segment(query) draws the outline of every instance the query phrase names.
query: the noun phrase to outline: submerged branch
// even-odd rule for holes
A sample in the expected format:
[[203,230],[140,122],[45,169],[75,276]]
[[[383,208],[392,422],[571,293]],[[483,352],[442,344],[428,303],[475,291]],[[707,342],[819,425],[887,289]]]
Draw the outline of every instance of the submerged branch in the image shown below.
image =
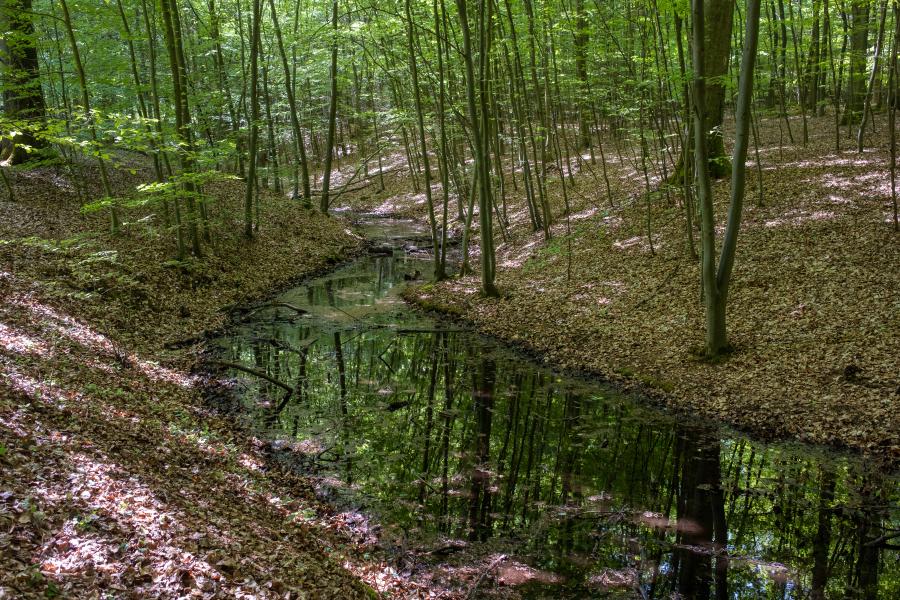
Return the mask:
[[271,376],[264,372],[237,363],[215,360],[217,361],[211,361],[211,364],[233,369],[261,378],[293,394],[293,387]]

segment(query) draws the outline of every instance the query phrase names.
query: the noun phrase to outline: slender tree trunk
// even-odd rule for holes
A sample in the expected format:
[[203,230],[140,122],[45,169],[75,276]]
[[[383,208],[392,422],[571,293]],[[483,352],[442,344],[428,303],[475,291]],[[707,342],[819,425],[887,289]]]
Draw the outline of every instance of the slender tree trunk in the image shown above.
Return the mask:
[[144,122],[144,126],[150,140],[150,145],[155,174],[158,182],[164,182],[164,177],[160,157],[156,142],[152,139],[153,131],[149,122],[150,116],[145,96],[144,87],[139,72],[137,58],[130,25],[121,0],[117,0],[117,6],[128,48],[132,75],[134,82],[139,116]]
[[311,206],[311,194],[308,163],[305,148],[305,141],[299,120],[297,103],[294,91],[294,85],[284,45],[280,26],[278,20],[274,0],[269,0],[269,3],[277,45],[281,60],[285,79],[285,87],[295,147],[296,164],[294,171],[294,186],[293,195],[296,199],[299,194],[298,178],[302,187],[303,201],[306,208]]
[[706,48],[704,55],[706,77],[711,80],[706,85],[705,103],[706,122],[708,129],[707,158],[710,162],[709,171],[712,177],[718,179],[724,176],[729,170],[728,161],[724,146],[723,124],[726,89],[725,79],[727,79],[734,8],[734,0],[704,0],[705,6],[704,41]]
[[861,120],[866,92],[866,63],[868,44],[870,0],[850,0],[851,16],[850,39],[850,65],[847,104],[844,113],[844,121],[847,125],[851,125]]
[[333,154],[333,149],[335,134],[338,93],[337,84],[337,65],[338,43],[337,37],[338,23],[338,0],[333,0],[331,20],[333,40],[331,50],[330,77],[330,95],[328,125],[328,132],[326,144],[320,207],[321,212],[328,214],[330,201],[329,192]]
[[[102,156],[102,152],[99,147],[99,140],[90,101],[90,97],[86,75],[76,39],[68,5],[66,0],[60,0],[63,20],[65,25],[82,94],[82,102],[92,141],[96,146],[95,151],[100,174],[103,192],[110,202],[114,202],[112,191],[105,162]],[[120,232],[120,221],[116,205],[110,204],[111,230],[114,235]]]
[[260,110],[258,88],[258,58],[260,42],[261,14],[261,0],[252,0],[252,13],[250,59],[250,125],[248,173],[244,201],[244,236],[248,239],[253,238],[253,203],[256,186],[258,159],[258,145]]
[[16,123],[14,127],[20,131],[10,139],[3,139],[0,158],[12,165],[19,164],[26,161],[29,153],[27,148],[40,148],[46,144],[34,131],[46,117],[46,108],[40,80],[38,56],[32,14],[32,0],[3,0],[0,4],[0,25],[2,29],[0,44],[0,59],[3,84],[3,104],[5,116]]
[[[163,17],[167,50],[172,74],[175,104],[176,132],[182,148],[179,153],[182,175],[193,172],[193,143],[190,125],[190,114],[187,89],[187,73],[183,50],[177,0],[161,0],[160,4]],[[192,252],[196,256],[201,256],[202,250],[196,215],[195,186],[190,183],[183,183],[186,197],[187,223]],[[175,202],[176,220],[180,220],[178,202]]]
[[433,248],[434,262],[434,278],[439,281],[445,278],[442,266],[439,249],[441,245],[438,235],[431,188],[432,182],[431,172],[424,121],[415,52],[415,42],[414,23],[410,4],[410,0],[405,0],[404,6],[406,19],[409,65],[412,82],[414,104],[416,113],[418,134],[420,143],[424,176],[425,196]]
[[891,193],[893,213],[893,228],[895,232],[900,231],[900,222],[898,222],[897,173],[897,153],[896,116],[898,101],[897,83],[900,79],[900,72],[898,72],[898,44],[900,44],[900,6],[895,2],[893,6],[893,11],[895,27],[891,53],[889,77],[888,124],[890,135],[890,161]]
[[693,0],[693,52],[695,71],[694,87],[695,169],[698,193],[701,209],[702,273],[703,293],[706,306],[706,352],[709,357],[715,357],[728,347],[725,323],[725,312],[728,291],[734,260],[741,218],[745,184],[746,158],[749,141],[750,111],[758,35],[760,0],[748,0],[746,34],[741,64],[736,115],[736,134],[732,170],[731,193],[727,225],[717,272],[716,265],[715,221],[709,173],[707,169],[706,126],[705,107],[709,106],[706,97],[706,83],[704,31],[705,26],[703,0]]
[[808,129],[807,108],[803,98],[802,86],[804,80],[803,65],[800,59],[799,50],[799,44],[797,36],[793,7],[793,3],[789,1],[788,5],[791,23],[790,24],[795,67],[798,85],[798,92],[802,123],[802,142],[805,147],[808,143],[809,139]]
[[584,0],[575,0],[575,28],[574,37],[576,78],[579,84],[578,94],[579,126],[579,149],[591,147],[591,138],[589,122],[586,107],[589,103],[587,73],[586,47],[589,41],[589,34],[584,6]]
[[[435,247],[434,251],[440,254],[439,264],[440,268],[435,274],[435,279],[439,279],[438,275],[447,277],[446,264],[446,249],[448,238],[449,184],[449,175],[448,144],[446,128],[445,110],[446,94],[444,72],[443,52],[441,48],[442,20],[438,5],[438,0],[433,0],[433,7],[435,30],[435,35],[437,43],[437,76],[439,84],[437,113],[440,142],[440,159],[442,164],[441,173],[442,203],[441,237],[439,248]],[[440,0],[441,13],[445,10],[444,5],[444,0]]]
[[271,165],[267,170],[266,180],[268,180],[268,173],[272,174],[273,183],[275,191],[280,194],[283,192],[280,169],[278,161],[278,152],[276,143],[275,126],[271,108],[272,104],[268,82],[268,65],[264,60],[262,68],[263,76],[263,94],[265,107],[268,138],[268,158],[267,163]]
[[857,135],[857,149],[860,154],[863,150],[864,135],[868,117],[871,112],[870,106],[876,80],[879,70],[879,65],[884,37],[888,0],[883,0],[880,12],[879,26],[875,50],[873,67],[867,84],[863,104],[863,111]]
[[[490,182],[490,168],[487,150],[487,95],[488,83],[487,78],[490,34],[487,30],[490,19],[490,3],[485,0],[479,0],[478,34],[479,38],[479,77],[476,82],[470,29],[466,4],[466,0],[456,0],[463,43],[463,58],[466,76],[466,97],[475,156],[475,173],[478,190],[479,215],[481,242],[482,292],[487,296],[500,296],[494,282],[494,252],[492,226],[492,192]],[[476,99],[476,85],[480,94],[480,106]]]

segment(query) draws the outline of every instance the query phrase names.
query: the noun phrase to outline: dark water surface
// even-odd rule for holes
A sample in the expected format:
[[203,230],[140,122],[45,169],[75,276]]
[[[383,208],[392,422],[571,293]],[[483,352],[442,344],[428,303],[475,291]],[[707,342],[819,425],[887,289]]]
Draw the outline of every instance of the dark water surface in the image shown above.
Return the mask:
[[[275,444],[278,456],[318,478],[322,492],[335,502],[373,516],[382,526],[382,537],[403,548],[445,549],[431,554],[432,561],[454,560],[452,540],[466,541],[466,556],[509,556],[493,574],[523,597],[576,598],[900,598],[900,519],[898,478],[863,460],[794,445],[766,445],[698,420],[678,420],[621,396],[598,383],[561,376],[495,342],[412,310],[397,295],[409,277],[429,272],[429,263],[399,248],[422,231],[407,222],[370,222],[363,228],[397,248],[391,255],[366,257],[277,297],[284,305],[257,310],[217,341],[217,358],[262,371],[295,389],[291,394],[259,377],[237,371],[241,414]],[[492,594],[493,585],[483,585],[481,594]]]

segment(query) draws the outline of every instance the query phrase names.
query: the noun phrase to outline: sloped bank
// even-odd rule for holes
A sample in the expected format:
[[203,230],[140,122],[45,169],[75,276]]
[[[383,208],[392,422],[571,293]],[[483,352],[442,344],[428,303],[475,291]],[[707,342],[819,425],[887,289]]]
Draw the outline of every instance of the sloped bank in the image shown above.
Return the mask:
[[[136,225],[119,236],[109,236],[101,219],[80,213],[80,203],[39,180],[35,194],[19,194],[22,202],[0,204],[4,217],[0,253],[0,441],[0,598],[119,595],[126,593],[143,597],[297,597],[367,598],[373,593],[344,567],[326,530],[297,516],[317,504],[307,481],[268,467],[260,445],[205,408],[198,379],[189,371],[205,333],[222,326],[230,309],[323,269],[359,251],[362,241],[342,221],[299,209],[296,204],[267,194],[263,208],[264,225],[252,244],[240,239],[239,228],[223,228],[205,258],[189,264],[190,272],[166,264],[169,250]],[[227,183],[215,192],[224,221],[240,213],[240,183]]]
[[[784,162],[780,153],[763,154],[761,180],[750,177],[728,310],[729,339],[737,351],[713,365],[697,358],[704,334],[703,309],[698,296],[699,266],[686,256],[683,209],[673,202],[645,202],[642,190],[635,186],[641,175],[623,164],[612,169],[616,206],[607,207],[599,200],[597,182],[585,174],[575,178],[568,218],[560,201],[555,206],[560,216],[549,242],[528,225],[521,199],[511,198],[509,241],[497,241],[497,284],[506,297],[497,301],[480,297],[477,277],[449,281],[407,292],[410,301],[469,320],[481,331],[519,345],[557,367],[590,373],[641,389],[670,409],[728,423],[761,438],[780,438],[851,449],[896,466],[900,463],[900,288],[899,237],[892,227],[890,194],[882,184],[889,180],[887,144],[864,155],[851,151],[834,153],[828,127],[822,126],[793,162]],[[724,226],[729,188],[725,179],[712,186],[719,225]],[[762,131],[764,143],[776,146],[778,129]]]
[[[481,332],[519,347],[558,369],[602,378],[675,412],[720,421],[765,440],[789,439],[847,449],[873,457],[894,470],[900,462],[900,434],[895,413],[900,402],[900,383],[890,361],[890,336],[880,340],[870,337],[871,331],[857,331],[851,343],[841,346],[823,336],[820,352],[784,353],[776,341],[782,327],[758,318],[747,318],[747,299],[755,290],[737,292],[730,319],[736,352],[713,364],[699,358],[693,347],[702,341],[702,312],[695,295],[696,267],[688,263],[667,273],[658,268],[640,292],[656,314],[630,302],[620,309],[602,295],[585,289],[600,287],[595,281],[573,289],[548,275],[529,281],[536,271],[527,267],[501,271],[497,279],[505,296],[499,300],[481,297],[477,277],[409,287],[403,297],[412,303],[466,322]],[[666,284],[666,293],[660,297],[653,291]],[[882,316],[890,322],[890,307],[885,305]],[[801,329],[794,337],[803,337],[810,333]],[[603,253],[587,246],[583,252]]]

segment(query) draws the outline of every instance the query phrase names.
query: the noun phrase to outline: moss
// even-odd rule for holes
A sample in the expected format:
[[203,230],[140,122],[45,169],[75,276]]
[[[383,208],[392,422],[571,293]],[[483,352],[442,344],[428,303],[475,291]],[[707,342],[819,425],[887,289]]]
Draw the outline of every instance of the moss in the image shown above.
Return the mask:
[[627,367],[618,367],[613,369],[614,374],[639,382],[643,386],[667,393],[673,392],[675,388],[674,384],[669,381],[653,376],[641,374]]
[[624,367],[613,368],[613,373],[627,378],[634,378],[635,372],[631,369]]
[[636,377],[640,382],[648,387],[667,393],[673,392],[675,388],[671,382],[652,376],[639,376]]
[[414,305],[423,310],[435,312],[458,317],[463,316],[463,311],[455,305],[443,302],[429,293],[434,290],[435,284],[432,282],[414,286],[409,286],[401,292],[401,297],[407,302]]

